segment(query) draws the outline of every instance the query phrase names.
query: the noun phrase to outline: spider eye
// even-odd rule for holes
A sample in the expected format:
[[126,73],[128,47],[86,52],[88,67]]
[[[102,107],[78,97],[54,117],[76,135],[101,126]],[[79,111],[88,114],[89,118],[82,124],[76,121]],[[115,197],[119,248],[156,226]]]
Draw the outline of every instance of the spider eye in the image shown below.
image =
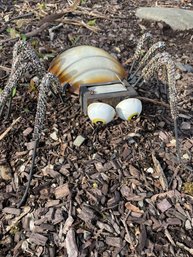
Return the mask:
[[88,116],[94,125],[95,124],[99,123],[106,124],[112,121],[116,113],[113,107],[105,103],[104,103],[96,102],[98,103],[93,103],[88,106],[88,111],[87,109]]
[[117,114],[121,119],[126,120],[130,120],[135,116],[139,116],[142,110],[142,104],[140,100],[135,98],[130,98],[122,101],[116,106],[116,110]]

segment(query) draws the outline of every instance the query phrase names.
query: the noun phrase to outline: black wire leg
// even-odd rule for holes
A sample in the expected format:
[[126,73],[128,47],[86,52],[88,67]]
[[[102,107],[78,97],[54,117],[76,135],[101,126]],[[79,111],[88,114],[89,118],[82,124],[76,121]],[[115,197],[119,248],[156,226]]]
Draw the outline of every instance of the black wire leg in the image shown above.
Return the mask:
[[47,95],[50,89],[50,86],[55,78],[51,73],[47,73],[43,78],[39,87],[39,92],[37,108],[35,119],[34,131],[33,136],[34,142],[35,142],[33,151],[32,162],[29,176],[27,185],[23,196],[21,200],[18,205],[18,207],[20,207],[26,202],[31,181],[33,177],[34,171],[33,173],[35,162],[36,154],[39,141],[41,134],[41,133],[45,118],[47,101]]
[[[137,87],[135,86],[140,87],[141,87],[144,82],[143,76],[140,76],[137,80],[132,86],[133,87]],[[142,82],[137,86],[137,85],[141,80],[142,78]]]
[[65,103],[64,97],[61,92],[59,92],[59,97],[63,104],[65,104]]
[[8,104],[8,109],[7,114],[5,118],[5,120],[9,119],[11,111],[12,101],[13,97],[11,96],[10,96]]
[[131,77],[131,74],[133,70],[136,63],[136,61],[134,59],[133,61],[130,68],[129,73],[130,74],[128,79],[132,78]]
[[29,191],[30,185],[33,177],[35,161],[37,149],[39,141],[37,138],[34,142],[34,145],[32,158],[32,162],[29,175],[28,180],[24,194],[22,198],[18,204],[17,205],[18,209],[19,208],[26,202]]
[[5,104],[3,104],[0,109],[0,118],[1,118],[4,110]]

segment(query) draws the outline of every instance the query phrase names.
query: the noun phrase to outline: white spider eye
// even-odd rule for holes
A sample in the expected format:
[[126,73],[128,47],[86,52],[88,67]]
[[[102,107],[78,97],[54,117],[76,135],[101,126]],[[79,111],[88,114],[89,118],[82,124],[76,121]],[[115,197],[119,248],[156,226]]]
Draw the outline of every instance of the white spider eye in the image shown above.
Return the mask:
[[135,116],[139,116],[142,110],[142,104],[140,100],[135,98],[130,98],[122,101],[116,106],[116,110],[117,114],[121,119],[126,120],[130,120]]
[[106,124],[112,121],[116,113],[113,107],[105,103],[104,103],[96,102],[98,103],[93,103],[88,106],[88,111],[87,109],[88,116],[92,122],[92,123],[96,124],[98,122],[102,122],[100,123]]

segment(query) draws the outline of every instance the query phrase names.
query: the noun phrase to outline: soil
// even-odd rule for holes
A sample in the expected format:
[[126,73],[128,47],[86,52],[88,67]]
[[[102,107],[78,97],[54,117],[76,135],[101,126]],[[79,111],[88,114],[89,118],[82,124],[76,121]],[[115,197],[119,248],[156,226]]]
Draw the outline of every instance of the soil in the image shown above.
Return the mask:
[[[177,256],[184,257],[193,256],[193,158],[193,114],[192,110],[193,84],[193,73],[176,68],[179,115],[178,124],[181,156],[183,164],[179,164],[176,153],[173,123],[169,109],[149,102],[143,102],[143,111],[140,117],[129,122],[116,119],[106,126],[93,126],[87,117],[82,114],[78,97],[73,95],[67,95],[64,104],[50,94],[46,117],[36,160],[36,166],[27,201],[24,207],[17,208],[17,204],[23,195],[26,185],[31,162],[31,145],[38,92],[28,80],[23,79],[17,89],[10,118],[0,123],[0,135],[9,128],[13,120],[21,117],[0,142],[0,256],[101,256],[105,257],[112,256]],[[92,45],[102,48],[115,56],[123,63],[133,56],[139,38],[145,32],[151,32],[155,42],[163,40],[167,45],[167,50],[172,56],[175,63],[188,64],[193,67],[193,54],[192,49],[193,31],[174,31],[168,26],[160,22],[141,21],[135,17],[135,9],[140,6],[166,6],[193,9],[193,1],[122,1],[82,0],[80,5],[62,17],[52,15],[65,10],[70,5],[64,1],[48,1],[42,2],[34,1],[0,1],[0,50],[1,54],[0,73],[2,90],[8,79],[12,60],[12,52],[16,34],[28,39],[36,50],[46,68],[57,54],[76,45]],[[159,101],[167,101],[164,91],[164,84],[160,81],[150,81],[139,89],[139,95]],[[80,135],[86,139],[81,146],[74,146],[73,141]],[[48,30],[61,23],[63,24],[53,31],[52,38]],[[46,27],[38,35],[36,29],[41,27],[43,23]],[[129,64],[124,67],[129,70]]]

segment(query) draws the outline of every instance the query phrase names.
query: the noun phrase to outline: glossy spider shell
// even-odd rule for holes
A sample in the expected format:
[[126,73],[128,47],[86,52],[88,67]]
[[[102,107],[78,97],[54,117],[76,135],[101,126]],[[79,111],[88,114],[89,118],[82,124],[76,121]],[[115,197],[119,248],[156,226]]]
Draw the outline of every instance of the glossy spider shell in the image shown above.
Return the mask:
[[79,90],[81,84],[110,82],[125,78],[126,76],[126,72],[118,60],[111,55],[105,51],[96,47],[84,45],[82,46],[78,46],[65,51],[56,57],[52,62],[49,68],[49,72],[53,73],[60,80],[61,84],[68,83],[71,85],[68,91],[78,94]]

